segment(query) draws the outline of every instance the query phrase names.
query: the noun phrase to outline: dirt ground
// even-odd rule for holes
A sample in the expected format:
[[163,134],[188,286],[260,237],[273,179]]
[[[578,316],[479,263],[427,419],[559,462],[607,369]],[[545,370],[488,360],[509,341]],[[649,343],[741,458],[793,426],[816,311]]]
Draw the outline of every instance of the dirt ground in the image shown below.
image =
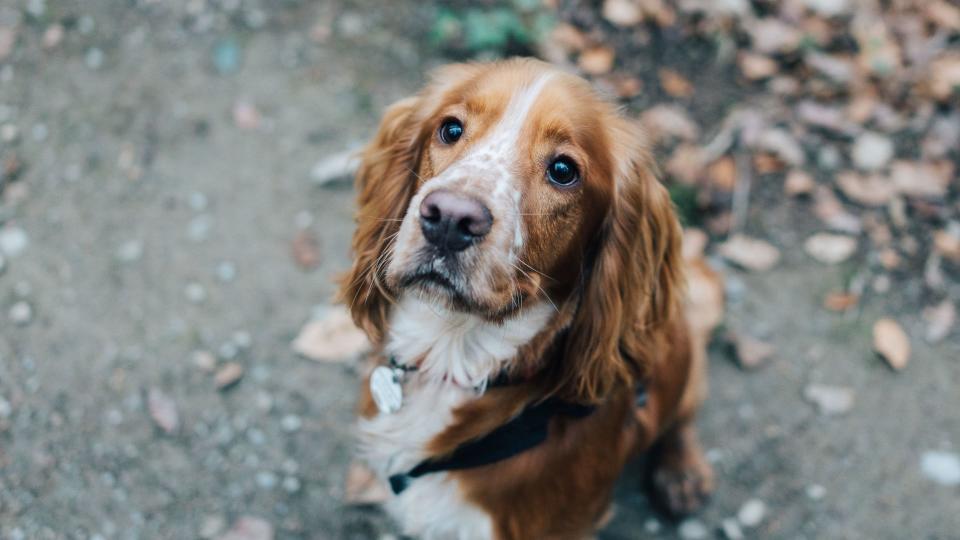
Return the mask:
[[[23,162],[21,177],[5,189],[0,221],[8,239],[25,234],[26,246],[6,254],[0,274],[0,538],[192,538],[217,535],[242,515],[272,522],[277,538],[394,538],[391,525],[378,510],[342,504],[344,472],[351,455],[350,429],[357,377],[350,365],[314,363],[294,355],[289,344],[304,322],[331,302],[334,275],[347,266],[353,202],[349,183],[315,186],[308,175],[316,159],[354,146],[370,135],[384,106],[417,89],[429,67],[448,61],[425,45],[425,7],[417,2],[340,1],[178,2],[106,0],[0,2],[0,22],[19,24],[16,46],[0,67],[0,120],[3,149]],[[870,329],[878,317],[894,314],[912,336],[924,334],[916,307],[923,292],[909,279],[844,315],[823,311],[822,296],[855,273],[862,257],[831,268],[814,262],[797,248],[813,226],[804,208],[782,201],[751,208],[747,231],[760,231],[783,250],[784,261],[771,272],[750,275],[728,267],[728,326],[747,329],[776,346],[776,358],[757,372],[743,372],[719,346],[711,357],[711,396],[699,423],[720,483],[708,510],[679,529],[651,514],[633,467],[618,490],[616,516],[600,539],[697,537],[701,525],[709,538],[751,498],[764,502],[763,522],[745,531],[748,537],[779,539],[960,539],[960,488],[936,484],[921,472],[924,452],[960,452],[960,339],[949,339],[934,347],[914,338],[912,362],[896,374],[870,352]],[[810,383],[850,387],[855,403],[846,415],[824,416],[802,397]],[[169,394],[179,412],[179,429],[167,434],[151,420],[146,402],[149,388]],[[229,389],[219,391],[200,350],[243,366],[243,378]],[[319,265],[306,271],[291,256],[292,242],[305,230],[320,246]],[[63,41],[45,48],[43,34],[52,20],[67,20]],[[757,201],[777,200],[777,189],[758,187]],[[704,107],[722,110],[734,104],[719,100]]]

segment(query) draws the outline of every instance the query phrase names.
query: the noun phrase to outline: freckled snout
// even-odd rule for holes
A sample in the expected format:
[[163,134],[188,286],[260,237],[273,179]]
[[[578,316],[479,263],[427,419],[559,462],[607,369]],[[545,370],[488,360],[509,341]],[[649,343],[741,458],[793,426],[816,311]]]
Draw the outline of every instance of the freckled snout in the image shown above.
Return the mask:
[[443,251],[456,252],[462,251],[489,233],[493,223],[493,218],[488,208],[475,199],[439,188],[426,196],[420,206],[420,222],[423,235],[430,244]]

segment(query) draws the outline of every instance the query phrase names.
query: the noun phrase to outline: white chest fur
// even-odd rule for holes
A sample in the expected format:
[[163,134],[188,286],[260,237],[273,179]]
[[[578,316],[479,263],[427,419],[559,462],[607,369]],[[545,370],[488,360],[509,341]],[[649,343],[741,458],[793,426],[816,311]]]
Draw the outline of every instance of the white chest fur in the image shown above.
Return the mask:
[[[387,352],[403,365],[423,358],[419,370],[410,376],[404,387],[404,402],[399,411],[361,420],[358,425],[361,456],[383,478],[408,471],[427,457],[426,449],[429,442],[452,423],[454,409],[481,394],[487,381],[515,356],[518,348],[532,339],[549,321],[553,308],[548,305],[536,305],[502,324],[492,324],[472,315],[454,312],[411,298],[404,298],[392,314]],[[458,486],[444,473],[433,473],[417,479],[405,491],[388,502],[387,509],[401,523],[404,533],[426,539],[483,539],[492,537],[491,520],[481,511],[462,499]]]

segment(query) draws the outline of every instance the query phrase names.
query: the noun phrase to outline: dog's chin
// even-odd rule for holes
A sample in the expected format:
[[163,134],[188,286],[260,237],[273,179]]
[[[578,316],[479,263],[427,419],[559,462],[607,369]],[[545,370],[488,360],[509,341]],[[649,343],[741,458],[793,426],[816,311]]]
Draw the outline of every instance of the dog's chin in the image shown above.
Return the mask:
[[453,311],[473,314],[492,321],[502,320],[516,312],[522,305],[521,299],[516,295],[507,295],[506,299],[484,298],[461,284],[463,280],[432,271],[422,271],[409,273],[391,280],[398,291],[437,304]]

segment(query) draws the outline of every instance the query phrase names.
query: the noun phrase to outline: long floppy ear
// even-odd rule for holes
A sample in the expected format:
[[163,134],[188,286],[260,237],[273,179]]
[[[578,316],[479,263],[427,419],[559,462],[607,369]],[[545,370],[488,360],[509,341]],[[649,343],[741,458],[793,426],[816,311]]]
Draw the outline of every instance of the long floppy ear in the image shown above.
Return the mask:
[[647,151],[638,127],[617,118],[612,138],[615,178],[609,211],[602,225],[597,249],[587,260],[578,308],[568,333],[566,359],[572,371],[566,378],[577,399],[594,402],[600,400],[617,384],[642,376],[650,335],[677,314],[683,283],[681,249],[681,230],[668,192],[656,177],[655,166]]
[[418,151],[416,143],[417,129],[413,119],[419,99],[412,96],[395,103],[386,110],[375,137],[364,150],[355,181],[358,197],[357,227],[352,240],[353,260],[352,268],[341,278],[339,300],[348,305],[355,323],[366,332],[375,344],[382,339],[392,298],[383,283],[384,259],[398,230],[414,189],[413,177]]

